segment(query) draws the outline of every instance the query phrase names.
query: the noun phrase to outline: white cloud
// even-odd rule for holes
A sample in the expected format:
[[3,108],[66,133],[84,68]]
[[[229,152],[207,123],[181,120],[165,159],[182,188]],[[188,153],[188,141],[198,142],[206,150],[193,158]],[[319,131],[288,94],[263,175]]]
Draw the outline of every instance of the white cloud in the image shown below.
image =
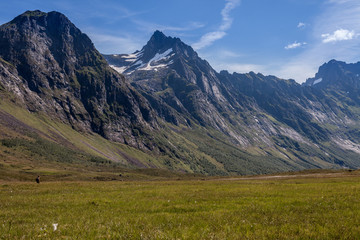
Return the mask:
[[[313,64],[312,62],[308,63],[309,59],[303,58],[305,59],[297,59],[285,64],[282,66],[277,69],[279,70],[273,71],[273,74],[277,76],[278,77],[286,79],[295,79],[296,81],[301,83],[305,81],[306,79],[314,76],[317,70],[320,65]],[[316,59],[313,60],[316,61]]]
[[351,40],[355,37],[356,37],[355,31],[352,30],[352,31],[345,29],[338,29],[331,34],[327,33],[328,34],[322,34],[321,36],[323,39],[323,43],[335,42],[347,40]]
[[[305,50],[299,53],[290,59],[284,60],[282,65],[279,61],[278,65],[273,68],[273,74],[283,78],[293,78],[299,82],[303,82],[308,78],[314,76],[320,66],[324,63],[332,59],[335,59],[348,62],[358,62],[360,59],[360,39],[357,37],[360,32],[360,0],[328,0],[323,5],[323,12],[310,24],[312,33],[311,37],[307,42],[311,42]],[[330,43],[342,39],[342,41],[337,41],[336,44],[324,44],[324,41]],[[321,36],[319,33],[327,33],[328,35]],[[337,32],[333,30],[347,30],[338,32]]]
[[189,22],[182,26],[177,26],[165,25],[154,23],[136,19],[133,19],[135,20],[131,20],[138,26],[139,29],[143,31],[152,33],[156,30],[164,31],[183,32],[195,30],[200,28],[204,27],[204,24],[197,22]]
[[215,32],[211,32],[207,33],[201,37],[200,41],[192,45],[192,46],[195,50],[199,50],[200,49],[208,46],[212,44],[213,42],[222,38],[226,35],[226,32],[222,31],[217,31]]
[[234,19],[230,17],[230,12],[240,4],[240,0],[226,0],[226,4],[224,8],[222,9],[221,13],[222,17],[222,21],[220,26],[217,31],[210,32],[203,35],[198,42],[195,43],[191,46],[196,50],[198,50],[208,46],[212,45],[213,42],[222,38],[226,35],[226,31],[231,27],[233,20]]
[[337,4],[341,4],[346,3],[351,1],[353,0],[328,0],[328,3]]
[[226,2],[227,2],[225,6],[222,10],[221,12],[222,18],[222,23],[220,27],[220,30],[225,31],[229,29],[231,27],[233,19],[230,16],[230,12],[240,4],[240,0],[226,0]]
[[101,49],[101,52],[105,54],[122,53],[131,53],[142,47],[143,43],[140,39],[139,41],[134,41],[134,39],[138,39],[133,36],[116,36],[103,34],[93,33],[89,33],[88,35],[94,43],[97,49]]
[[299,22],[297,26],[297,28],[303,28],[307,25],[305,23],[301,22]]
[[233,58],[237,58],[242,56],[242,54],[237,53],[233,51],[225,49],[222,49],[218,51],[214,54],[218,57],[224,59]]
[[224,69],[230,72],[243,73],[247,73],[252,71],[256,73],[266,73],[267,71],[266,67],[262,65],[254,64],[250,64],[232,63],[228,63],[216,64],[215,62],[214,67],[217,71],[224,70]]
[[302,46],[308,44],[305,42],[300,43],[295,41],[295,42],[286,46],[285,47],[286,50],[298,48]]

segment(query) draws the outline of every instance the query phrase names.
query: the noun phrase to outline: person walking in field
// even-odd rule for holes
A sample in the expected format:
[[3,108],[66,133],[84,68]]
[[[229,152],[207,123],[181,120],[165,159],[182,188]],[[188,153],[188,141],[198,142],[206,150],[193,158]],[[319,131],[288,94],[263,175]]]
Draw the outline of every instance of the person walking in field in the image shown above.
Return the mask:
[[39,185],[40,182],[40,176],[37,176],[36,181]]

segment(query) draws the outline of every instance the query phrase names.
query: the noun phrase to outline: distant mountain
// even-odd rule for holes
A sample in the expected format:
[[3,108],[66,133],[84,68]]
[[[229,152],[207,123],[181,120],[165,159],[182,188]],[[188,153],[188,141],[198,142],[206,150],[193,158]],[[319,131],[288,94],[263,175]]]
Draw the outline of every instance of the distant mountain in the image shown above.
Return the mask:
[[[28,11],[0,27],[0,159],[27,159],[49,161],[54,158],[58,161],[73,161],[62,152],[70,152],[77,160],[77,164],[85,164],[89,161],[110,161],[120,163],[127,167],[146,168],[165,168],[177,171],[217,175],[269,173],[314,168],[360,168],[360,109],[358,77],[358,64],[347,64],[333,60],[321,67],[314,78],[301,85],[292,80],[285,80],[252,72],[244,74],[232,73],[225,71],[217,72],[190,47],[179,39],[166,36],[157,30],[144,47],[132,54],[101,55],[95,48],[90,39],[59,12]],[[63,151],[52,151],[54,143],[62,146]]]
[[308,79],[304,85],[308,86],[312,86],[324,89],[324,88],[328,88],[332,87],[341,90],[351,90],[360,89],[360,62],[352,64],[346,64],[348,63],[332,60],[324,64],[320,67],[318,72],[315,76],[315,78]]
[[339,103],[347,103],[347,105],[358,106],[360,103],[360,62],[351,64],[334,60],[332,60],[320,67],[318,72],[315,76],[315,78],[311,78],[307,80],[304,84],[304,86],[311,86],[315,88],[320,89],[327,93],[327,94],[331,94],[334,98],[339,99]]

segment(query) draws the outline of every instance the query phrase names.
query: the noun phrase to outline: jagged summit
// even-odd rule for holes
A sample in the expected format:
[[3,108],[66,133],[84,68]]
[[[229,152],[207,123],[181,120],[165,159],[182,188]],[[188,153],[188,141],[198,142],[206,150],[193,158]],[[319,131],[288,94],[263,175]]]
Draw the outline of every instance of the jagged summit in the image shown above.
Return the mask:
[[63,13],[56,11],[44,12],[40,10],[28,10],[18,16],[14,18],[15,19],[10,22],[12,22],[16,19],[18,19],[26,17],[33,18],[48,17],[58,17],[66,19],[70,22],[70,21]]
[[[97,55],[99,54],[88,36],[80,31],[66,16],[61,13],[54,11],[47,13],[38,10],[34,11],[27,11],[15,18],[9,23],[0,26],[1,35],[0,36],[0,55],[7,61],[13,61],[17,62],[21,65],[26,64],[18,59],[31,57],[30,51],[41,55],[41,60],[49,60],[46,54],[53,53],[52,55],[61,67],[65,67],[70,73],[74,68],[74,64],[88,64],[94,66],[100,63],[107,64],[103,60],[99,61],[95,61],[88,58],[86,59],[81,56],[91,52]],[[44,52],[48,47],[51,52]],[[34,60],[39,61],[40,59]]]
[[153,34],[149,41],[148,41],[147,45],[156,48],[161,48],[165,46],[166,45],[171,44],[175,41],[173,40],[179,40],[178,38],[174,38],[167,36],[162,32],[158,30],[156,30]]
[[354,63],[349,64],[345,62],[332,59],[328,62],[319,67],[319,69],[314,78],[309,78],[304,85],[309,86],[313,86],[317,88],[333,88],[341,90],[351,91],[356,89],[360,89],[360,62]]
[[[61,13],[56,11],[52,11],[47,13],[39,10],[36,10],[32,11],[27,11],[20,15],[14,18],[9,24],[23,24],[28,21],[31,20],[37,21],[38,24],[47,25],[52,23],[55,21],[60,24],[66,24],[71,25],[75,27],[71,22],[65,15]],[[58,27],[55,24],[54,27]]]
[[179,38],[175,38],[167,36],[160,31],[156,30],[147,43],[142,49],[131,54],[122,54],[104,55],[104,56],[111,66],[120,73],[129,74],[133,73],[136,70],[144,70],[148,71],[151,70],[157,71],[162,69],[168,66],[173,64],[180,58],[189,60],[190,59],[198,58],[197,53],[189,46],[182,42]]
[[[39,17],[47,15],[48,13],[40,11],[41,10],[35,10],[33,11],[29,10],[25,12],[19,16],[17,17]],[[59,14],[62,14],[58,12],[56,12]]]
[[147,43],[142,49],[141,52],[143,53],[142,55],[142,59],[145,63],[146,62],[150,61],[156,54],[162,54],[166,52],[169,53],[174,51],[175,46],[177,42],[180,42],[180,39],[165,36],[163,33],[157,30],[154,33],[150,39]]

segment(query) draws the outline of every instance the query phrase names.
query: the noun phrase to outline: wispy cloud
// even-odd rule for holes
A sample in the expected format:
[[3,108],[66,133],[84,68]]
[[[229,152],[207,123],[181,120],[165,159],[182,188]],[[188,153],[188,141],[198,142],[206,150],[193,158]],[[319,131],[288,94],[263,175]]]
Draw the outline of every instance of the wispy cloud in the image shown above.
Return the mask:
[[308,44],[305,42],[300,42],[300,43],[295,41],[295,42],[286,46],[285,47],[286,51],[287,50],[298,48],[302,46]]
[[258,73],[266,73],[267,71],[266,66],[261,65],[257,64],[251,64],[233,63],[228,63],[224,64],[220,63],[221,64],[215,64],[214,67],[217,71],[223,70],[225,69],[230,72],[245,73],[251,72],[252,71]]
[[199,22],[188,22],[181,26],[175,26],[159,24],[151,22],[149,22],[137,19],[133,19],[132,22],[136,24],[139,29],[140,30],[146,32],[153,32],[156,30],[165,31],[182,32],[191,31],[204,27],[204,24],[203,24]]
[[[82,19],[88,19],[92,18],[107,24],[115,24],[120,21],[142,15],[150,10],[138,10],[134,11],[127,8],[123,6],[120,2],[116,4],[104,4],[104,1],[98,0],[88,1],[85,6],[82,1],[72,1],[66,0],[64,1],[53,1],[52,3],[55,9],[61,9],[66,12],[72,12],[75,17]],[[31,3],[33,1],[26,1]],[[96,9],[96,11],[93,10]]]
[[226,4],[224,8],[223,8],[221,12],[222,18],[222,23],[220,27],[221,32],[222,31],[225,31],[229,29],[231,27],[233,20],[230,16],[230,12],[240,4],[240,0],[226,0]]
[[220,49],[222,50],[218,50],[215,55],[220,58],[224,59],[231,58],[237,58],[243,56],[243,55],[227,49]]
[[348,2],[351,2],[353,0],[328,0],[328,3],[341,4]]
[[221,12],[222,20],[221,24],[217,30],[212,32],[207,33],[202,36],[199,41],[193,44],[192,47],[196,50],[198,50],[206,47],[211,45],[211,44],[217,40],[221,39],[226,35],[226,31],[230,29],[231,25],[232,25],[233,19],[230,15],[230,12],[240,4],[240,0],[226,0],[226,2],[225,6],[222,10]]
[[211,45],[213,42],[222,38],[226,35],[226,32],[224,31],[214,31],[216,32],[211,32],[207,33],[201,37],[200,41],[193,44],[192,47],[196,50],[198,50],[206,47]]
[[216,71],[226,70],[230,72],[245,73],[252,71],[256,72],[260,72],[265,74],[269,73],[268,66],[264,65],[251,63],[246,60],[249,56],[249,55],[242,53],[237,52],[226,48],[216,49],[203,50],[197,51],[200,57],[207,60]]
[[297,26],[297,28],[303,28],[307,25],[305,23],[301,22],[299,22]]
[[96,48],[101,49],[102,53],[108,54],[119,53],[131,53],[141,48],[143,44],[142,40],[136,41],[133,40],[138,38],[131,36],[118,36],[103,34],[96,33],[92,32],[89,36],[95,44]]
[[331,34],[327,33],[328,34],[322,34],[321,36],[323,39],[323,43],[336,42],[340,41],[351,40],[356,36],[355,31],[352,30],[352,31],[345,29],[338,29]]

